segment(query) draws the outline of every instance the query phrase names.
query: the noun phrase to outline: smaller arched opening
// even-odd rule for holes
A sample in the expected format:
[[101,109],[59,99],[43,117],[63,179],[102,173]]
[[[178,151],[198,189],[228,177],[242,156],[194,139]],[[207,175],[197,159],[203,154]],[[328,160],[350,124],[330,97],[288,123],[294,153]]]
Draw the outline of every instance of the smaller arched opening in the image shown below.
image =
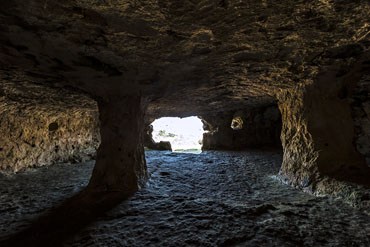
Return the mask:
[[232,120],[231,124],[231,128],[234,130],[239,130],[243,129],[243,119],[239,116],[235,117]]
[[173,117],[165,117],[157,119],[152,123],[153,128],[152,137],[155,142],[170,142],[172,151],[179,152],[201,152],[203,141],[203,135],[204,131],[203,126],[201,119],[195,116],[183,118]]

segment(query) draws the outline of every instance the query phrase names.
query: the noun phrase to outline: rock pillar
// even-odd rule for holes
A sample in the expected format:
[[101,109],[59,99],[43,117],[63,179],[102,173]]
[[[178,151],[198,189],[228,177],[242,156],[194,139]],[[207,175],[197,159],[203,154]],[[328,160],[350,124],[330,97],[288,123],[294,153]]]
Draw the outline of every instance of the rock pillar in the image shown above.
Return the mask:
[[281,137],[284,153],[283,161],[280,173],[290,182],[301,187],[307,187],[312,183],[318,181],[320,177],[325,176],[333,177],[339,179],[357,174],[361,174],[366,168],[364,159],[357,151],[354,145],[354,126],[349,101],[349,97],[352,89],[361,76],[358,70],[354,69],[352,71],[342,76],[338,71],[329,71],[318,76],[312,83],[298,86],[291,90],[285,91],[279,95],[279,106],[282,116],[283,123]]
[[122,96],[98,101],[100,121],[101,144],[98,150],[96,162],[91,179],[87,188],[88,191],[99,192],[119,192],[129,195],[137,191],[140,186],[144,183],[147,176],[143,144],[142,143],[143,127],[143,111],[140,96]]

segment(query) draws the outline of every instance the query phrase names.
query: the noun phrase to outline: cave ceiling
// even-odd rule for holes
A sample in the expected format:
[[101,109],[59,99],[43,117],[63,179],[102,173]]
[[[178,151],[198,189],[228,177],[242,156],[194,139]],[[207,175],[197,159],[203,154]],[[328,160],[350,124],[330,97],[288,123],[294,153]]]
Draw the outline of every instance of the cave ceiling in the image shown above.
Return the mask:
[[[368,1],[326,0],[183,0],[179,1],[151,0],[63,0],[35,0],[31,1],[15,0],[0,0],[0,97],[8,97],[18,87],[18,96],[40,101],[42,90],[57,91],[52,101],[73,103],[75,98],[64,94],[78,95],[81,91],[95,98],[113,99],[123,95],[140,93],[148,104],[148,112],[153,115],[188,115],[219,111],[236,110],[275,102],[276,96],[281,90],[288,89],[299,83],[310,83],[322,67],[337,63],[348,63],[369,46],[370,18],[370,5]],[[31,97],[27,84],[38,85],[40,97]],[[75,100],[76,104],[80,104],[81,99]]]

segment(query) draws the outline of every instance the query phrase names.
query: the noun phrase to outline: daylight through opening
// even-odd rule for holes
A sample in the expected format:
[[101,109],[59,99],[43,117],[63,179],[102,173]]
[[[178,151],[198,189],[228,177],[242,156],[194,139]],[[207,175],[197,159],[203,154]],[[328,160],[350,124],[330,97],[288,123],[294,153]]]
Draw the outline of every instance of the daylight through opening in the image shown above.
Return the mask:
[[155,142],[165,141],[169,141],[171,143],[172,151],[185,152],[200,152],[202,147],[202,143],[204,130],[202,121],[197,117],[194,116],[185,118],[171,117],[164,117],[156,120],[152,123],[153,129],[152,137]]

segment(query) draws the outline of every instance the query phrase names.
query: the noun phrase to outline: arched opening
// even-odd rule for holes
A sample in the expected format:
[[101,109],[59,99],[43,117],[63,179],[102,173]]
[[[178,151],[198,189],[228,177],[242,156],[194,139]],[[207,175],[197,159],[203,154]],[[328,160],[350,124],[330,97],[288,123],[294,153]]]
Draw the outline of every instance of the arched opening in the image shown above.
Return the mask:
[[231,124],[231,128],[234,130],[241,130],[243,127],[243,121],[241,117],[239,116],[235,117],[232,120]]
[[173,151],[178,152],[201,152],[204,131],[203,126],[201,119],[195,116],[183,118],[173,117],[166,117],[160,118],[156,120],[152,123],[153,128],[152,137],[155,142],[170,142]]

